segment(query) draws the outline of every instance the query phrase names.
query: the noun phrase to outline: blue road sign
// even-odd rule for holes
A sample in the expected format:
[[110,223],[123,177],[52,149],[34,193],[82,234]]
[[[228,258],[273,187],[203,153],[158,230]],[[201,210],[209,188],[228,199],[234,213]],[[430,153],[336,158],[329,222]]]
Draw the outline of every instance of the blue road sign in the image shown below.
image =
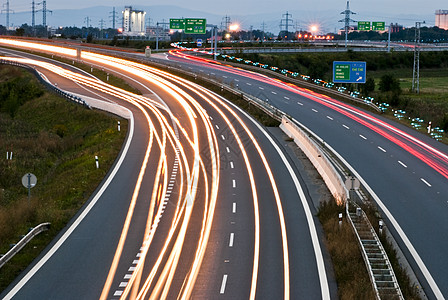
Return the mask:
[[202,39],[197,39],[197,47],[201,47],[202,45]]
[[357,62],[337,61],[333,61],[333,83],[366,83],[366,62]]

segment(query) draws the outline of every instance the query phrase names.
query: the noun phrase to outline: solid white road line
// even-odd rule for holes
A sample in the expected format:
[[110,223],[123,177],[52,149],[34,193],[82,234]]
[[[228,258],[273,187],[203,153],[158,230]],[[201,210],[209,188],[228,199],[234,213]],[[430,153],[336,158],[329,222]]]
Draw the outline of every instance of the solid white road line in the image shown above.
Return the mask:
[[234,233],[231,233],[230,236],[229,243],[229,247],[233,247],[234,241]]
[[228,276],[229,275],[225,274],[223,276],[220,292],[220,294],[224,294],[225,292],[226,284]]

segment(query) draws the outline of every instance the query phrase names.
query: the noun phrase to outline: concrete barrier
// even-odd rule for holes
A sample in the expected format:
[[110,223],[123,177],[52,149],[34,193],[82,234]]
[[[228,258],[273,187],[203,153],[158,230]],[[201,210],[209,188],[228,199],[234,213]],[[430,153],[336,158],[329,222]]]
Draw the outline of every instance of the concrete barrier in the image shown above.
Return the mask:
[[312,163],[322,177],[328,188],[339,204],[340,203],[345,202],[348,197],[348,191],[345,186],[342,178],[317,144],[301,129],[288,118],[283,115],[280,127],[300,148]]

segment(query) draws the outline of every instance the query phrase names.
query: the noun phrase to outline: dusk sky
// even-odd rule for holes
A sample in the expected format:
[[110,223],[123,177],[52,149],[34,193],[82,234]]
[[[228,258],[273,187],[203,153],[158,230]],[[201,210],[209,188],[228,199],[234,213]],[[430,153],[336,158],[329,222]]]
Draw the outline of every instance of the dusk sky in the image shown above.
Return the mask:
[[[47,0],[47,9],[51,10],[70,9],[82,9],[97,6],[115,6],[120,13],[124,6],[132,6],[137,10],[140,6],[149,7],[171,5],[179,7],[182,15],[176,15],[168,10],[162,17],[160,11],[158,15],[153,11],[147,11],[147,16],[156,21],[167,18],[190,17],[202,17],[201,12],[216,15],[216,20],[220,20],[222,16],[229,15],[233,20],[240,21],[242,29],[247,29],[252,25],[256,28],[260,27],[262,22],[266,20],[267,30],[278,31],[278,25],[283,14],[287,12],[293,13],[294,22],[299,21],[303,28],[312,23],[320,23],[324,31],[336,30],[342,24],[337,21],[344,17],[340,14],[345,8],[347,0],[320,0],[314,1],[282,0],[278,1],[266,0],[227,0],[223,1],[193,0],[169,0],[159,1],[137,0],[77,0],[73,1],[59,0]],[[435,22],[434,12],[438,9],[448,10],[448,2],[444,0],[417,1],[401,0],[351,0],[350,5],[351,10],[358,13],[351,18],[356,20],[381,21],[399,23],[409,27],[417,21],[425,20],[428,26],[434,26]],[[10,9],[16,13],[16,21],[11,14],[11,22],[16,24],[20,22],[17,14],[31,11],[31,0],[10,0]],[[48,24],[52,26],[60,26],[56,20],[57,14],[48,15]],[[70,24],[83,25],[81,16],[72,19]],[[89,15],[96,24],[101,16],[96,16],[93,9]],[[196,15],[183,15],[182,9],[188,9]],[[5,24],[5,13],[0,14],[0,24]],[[0,0],[4,10],[6,0]],[[101,17],[108,19],[108,14]],[[42,0],[35,0],[36,4]],[[35,9],[41,9],[40,5]]]
[[[83,8],[100,5],[122,7],[126,5],[132,5],[136,7],[139,5],[151,6],[156,5],[172,5],[217,14],[231,14],[240,15],[262,13],[267,13],[275,11],[300,10],[301,9],[309,11],[330,10],[342,11],[345,7],[346,1],[342,0],[325,0],[309,1],[287,0],[276,1],[268,0],[247,0],[243,1],[237,0],[216,1],[200,0],[170,0],[158,1],[136,0],[125,1],[123,0],[85,0],[67,1],[47,0],[47,5],[48,9],[58,9]],[[363,11],[386,12],[390,14],[407,14],[432,13],[437,9],[448,9],[448,4],[446,0],[415,1],[403,0],[353,0],[349,2],[353,11]],[[17,12],[26,10],[30,10],[31,5],[29,0],[10,0],[10,7]],[[2,0],[1,3],[5,3],[7,0]]]

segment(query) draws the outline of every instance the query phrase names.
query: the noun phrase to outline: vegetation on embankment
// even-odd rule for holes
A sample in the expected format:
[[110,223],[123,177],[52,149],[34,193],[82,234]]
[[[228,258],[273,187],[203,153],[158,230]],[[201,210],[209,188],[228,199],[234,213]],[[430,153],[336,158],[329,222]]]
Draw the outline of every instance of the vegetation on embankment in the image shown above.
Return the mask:
[[[91,195],[111,167],[121,149],[127,130],[127,121],[105,113],[84,108],[46,91],[31,74],[22,69],[10,66],[0,65],[0,251],[4,255],[9,249],[9,245],[17,242],[21,236],[27,233],[29,228],[44,222],[51,222],[51,229],[39,235],[0,270],[0,291],[4,289],[44,248],[67,223]],[[37,185],[31,189],[31,198],[28,202],[27,189],[22,186],[21,179],[28,172],[35,174],[37,178]],[[100,168],[95,167],[95,155],[99,156]],[[6,160],[6,152],[13,153],[12,160]],[[121,132],[117,131],[117,120],[121,121]]]

